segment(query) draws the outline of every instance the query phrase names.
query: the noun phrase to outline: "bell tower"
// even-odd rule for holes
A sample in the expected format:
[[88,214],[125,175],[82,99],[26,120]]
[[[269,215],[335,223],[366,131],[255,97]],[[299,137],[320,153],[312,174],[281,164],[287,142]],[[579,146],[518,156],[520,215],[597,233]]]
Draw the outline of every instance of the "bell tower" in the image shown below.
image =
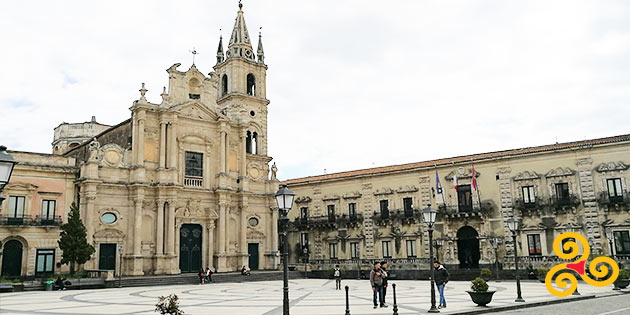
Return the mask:
[[269,102],[266,98],[266,73],[267,67],[264,62],[264,53],[261,34],[259,34],[257,51],[255,55],[245,21],[241,2],[239,8],[227,49],[224,54],[222,37],[220,39],[217,54],[217,64],[213,67],[218,78],[217,105],[224,113],[241,122],[243,129],[243,137],[247,137],[247,153],[267,156],[267,106]]

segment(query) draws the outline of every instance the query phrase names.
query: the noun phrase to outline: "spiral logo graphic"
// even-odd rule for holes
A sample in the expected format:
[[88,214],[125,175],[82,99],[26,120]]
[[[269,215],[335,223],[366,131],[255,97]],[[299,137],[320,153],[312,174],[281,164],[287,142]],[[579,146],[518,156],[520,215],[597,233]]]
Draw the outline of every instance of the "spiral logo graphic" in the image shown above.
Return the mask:
[[[562,259],[573,260],[579,255],[580,244],[583,249],[582,255],[572,263],[567,263],[559,264],[550,269],[545,278],[545,284],[548,291],[552,294],[558,297],[565,297],[571,295],[577,288],[577,279],[573,274],[566,271],[567,268],[578,273],[583,281],[593,286],[600,287],[604,287],[613,283],[617,278],[619,274],[619,268],[616,262],[611,258],[602,256],[592,259],[588,266],[588,269],[591,275],[597,278],[602,278],[610,273],[610,277],[606,280],[601,281],[597,279],[590,278],[586,271],[586,262],[590,255],[590,247],[586,238],[579,234],[574,232],[565,232],[558,236],[553,243],[553,249],[557,256]],[[559,290],[553,286],[554,281]],[[552,278],[557,274],[555,280]],[[563,240],[567,240],[563,245]]]

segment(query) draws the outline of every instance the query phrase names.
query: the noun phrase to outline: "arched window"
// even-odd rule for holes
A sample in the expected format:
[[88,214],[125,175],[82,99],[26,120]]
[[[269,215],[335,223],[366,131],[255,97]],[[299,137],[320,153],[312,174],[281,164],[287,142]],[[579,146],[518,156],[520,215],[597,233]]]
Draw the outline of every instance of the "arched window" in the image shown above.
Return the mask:
[[252,135],[251,131],[249,131],[247,132],[247,136],[245,139],[245,152],[250,153],[251,155],[252,151]]
[[201,82],[196,78],[192,78],[189,82],[189,98],[192,99],[200,99],[201,89]]
[[252,140],[251,141],[252,145],[251,152],[253,154],[258,154],[257,146],[258,142],[257,136],[258,136],[257,132],[253,132]]
[[228,78],[226,74],[224,74],[222,78],[222,95],[226,95],[228,92]]
[[247,93],[248,95],[255,96],[256,94],[256,83],[255,76],[251,73],[247,75]]

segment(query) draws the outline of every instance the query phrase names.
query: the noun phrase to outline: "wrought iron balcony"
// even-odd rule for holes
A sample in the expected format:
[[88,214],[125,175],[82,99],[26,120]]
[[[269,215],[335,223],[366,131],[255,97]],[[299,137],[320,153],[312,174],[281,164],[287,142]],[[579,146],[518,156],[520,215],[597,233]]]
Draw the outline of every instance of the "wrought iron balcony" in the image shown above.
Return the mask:
[[0,225],[5,226],[27,226],[32,224],[32,220],[31,216],[23,215],[18,216],[6,215],[0,215]]
[[389,210],[386,212],[374,212],[372,219],[376,225],[381,226],[399,224],[407,225],[412,224],[420,223],[422,219],[421,212],[417,209],[397,209],[393,210]]
[[524,216],[540,215],[542,211],[548,206],[540,197],[536,197],[532,202],[525,202],[522,198],[518,198],[514,200],[513,204],[515,209],[520,211],[521,215]]
[[559,198],[556,196],[551,196],[549,204],[550,208],[559,211],[564,212],[564,211],[577,208],[581,203],[580,198],[574,194],[570,194],[564,198]]
[[33,220],[33,225],[42,226],[59,226],[62,224],[62,220],[61,216],[36,216],[34,222]]
[[467,209],[462,209],[462,207],[458,205],[445,205],[443,204],[438,206],[438,214],[444,219],[451,220],[464,219],[468,219],[477,217],[480,218],[484,216],[493,211],[496,207],[494,203],[490,200],[485,200],[478,204],[474,204]]
[[619,210],[623,209],[630,210],[630,192],[625,192],[620,196],[610,196],[607,191],[604,191],[599,194],[597,201],[600,206],[601,207],[607,210]]

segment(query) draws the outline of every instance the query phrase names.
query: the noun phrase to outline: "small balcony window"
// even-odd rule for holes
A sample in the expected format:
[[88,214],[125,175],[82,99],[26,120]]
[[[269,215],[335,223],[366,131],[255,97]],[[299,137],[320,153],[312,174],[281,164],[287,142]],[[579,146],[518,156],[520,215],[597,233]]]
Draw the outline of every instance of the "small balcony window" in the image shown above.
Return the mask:
[[534,190],[534,186],[522,186],[523,204],[526,208],[531,208],[535,206],[536,204],[535,194]]
[[391,258],[391,241],[382,241],[382,254],[383,258]]
[[568,183],[557,183],[556,182],[555,187],[556,198],[558,205],[563,206],[569,205],[571,201],[569,191],[569,187]]
[[410,217],[413,216],[413,202],[411,197],[406,197],[408,198],[403,198],[403,203],[404,213],[406,217]]
[[335,206],[333,205],[328,205],[327,207],[328,221],[330,222],[334,222],[335,220]]
[[472,212],[473,207],[471,186],[469,185],[458,185],[457,187],[458,203],[458,208],[459,212]]
[[528,244],[529,256],[541,256],[542,254],[542,250],[540,236],[539,234],[529,234],[528,236],[527,234]]
[[356,211],[356,203],[349,203],[348,206],[348,213],[350,220],[356,220],[357,216]]
[[379,202],[380,208],[380,214],[382,219],[386,219],[389,218],[389,211],[388,204],[388,200],[382,200]]
[[203,153],[185,151],[185,170],[184,185],[191,187],[203,187]]
[[616,178],[612,179],[607,179],[608,196],[611,203],[619,203],[623,201],[623,194],[621,178]]

